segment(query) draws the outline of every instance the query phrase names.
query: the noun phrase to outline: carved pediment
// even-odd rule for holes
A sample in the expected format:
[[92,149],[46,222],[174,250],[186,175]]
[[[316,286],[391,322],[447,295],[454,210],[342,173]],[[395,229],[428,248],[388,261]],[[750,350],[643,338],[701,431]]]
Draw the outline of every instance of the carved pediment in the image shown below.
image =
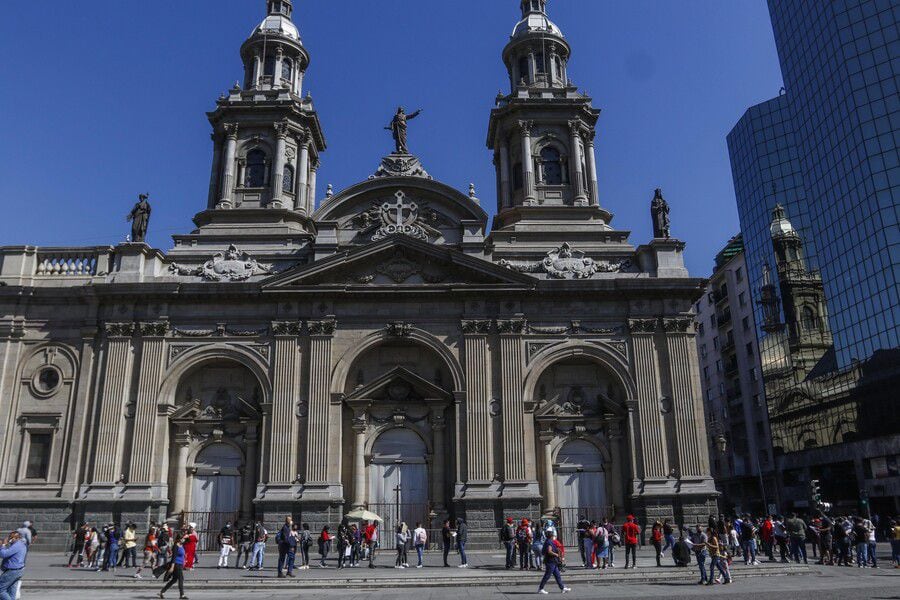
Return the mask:
[[448,401],[452,398],[449,393],[404,367],[395,367],[372,381],[356,389],[344,399],[349,402],[363,399],[370,400],[384,399],[394,402],[401,402],[414,400],[437,399]]
[[535,283],[531,277],[510,271],[488,261],[470,256],[451,248],[432,245],[403,234],[394,234],[367,245],[338,253],[315,263],[296,267],[272,278],[263,283],[263,288],[279,288],[301,286],[365,285],[370,286],[423,286],[445,284],[460,284],[534,287]]
[[223,388],[217,391],[213,398],[207,403],[198,398],[191,399],[172,414],[171,418],[173,422],[193,423],[250,420],[259,420],[261,415],[258,409],[242,397],[233,395]]

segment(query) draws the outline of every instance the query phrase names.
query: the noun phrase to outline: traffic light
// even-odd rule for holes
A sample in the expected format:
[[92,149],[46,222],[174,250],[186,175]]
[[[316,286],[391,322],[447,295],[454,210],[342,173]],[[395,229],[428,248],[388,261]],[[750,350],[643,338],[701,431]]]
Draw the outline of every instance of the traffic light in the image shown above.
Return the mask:
[[816,479],[810,481],[810,495],[813,505],[819,505],[822,499],[821,492],[820,484],[820,480]]

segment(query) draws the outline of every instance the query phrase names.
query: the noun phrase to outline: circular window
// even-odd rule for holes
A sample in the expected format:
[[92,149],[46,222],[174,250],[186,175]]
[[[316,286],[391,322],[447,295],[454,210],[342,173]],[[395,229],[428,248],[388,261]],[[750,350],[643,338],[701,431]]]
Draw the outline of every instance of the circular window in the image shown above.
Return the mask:
[[42,395],[49,395],[55,392],[58,388],[61,382],[61,375],[58,369],[48,366],[39,370],[35,376],[33,382],[33,386],[38,393]]

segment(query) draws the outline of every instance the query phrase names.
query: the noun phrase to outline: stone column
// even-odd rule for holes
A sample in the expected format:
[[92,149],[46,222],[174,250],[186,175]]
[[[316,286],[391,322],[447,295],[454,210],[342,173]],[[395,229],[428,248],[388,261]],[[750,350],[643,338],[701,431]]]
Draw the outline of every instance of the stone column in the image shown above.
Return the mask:
[[257,52],[254,56],[254,73],[253,80],[256,87],[260,87],[260,81],[263,75],[263,60],[260,54]]
[[491,390],[490,356],[487,344],[487,338],[491,328],[491,321],[487,320],[462,321],[464,337],[463,349],[465,357],[466,386],[467,480],[468,484],[477,483],[486,484],[494,480],[492,426],[490,410]]
[[522,132],[522,164],[524,172],[524,184],[525,204],[528,205],[534,204],[536,199],[535,192],[534,159],[533,159],[531,145],[531,130],[533,126],[533,122],[527,121],[518,122]]
[[283,184],[286,159],[286,141],[289,126],[286,120],[274,124],[276,135],[276,145],[274,165],[274,180],[272,183],[272,208],[284,208],[284,203],[282,199],[283,195]]
[[307,214],[310,215],[315,211],[317,179],[317,171],[320,165],[319,160],[315,158],[315,160],[310,161],[310,168],[309,181],[306,192],[306,202],[308,205]]
[[208,207],[210,209],[214,208],[217,202],[217,186],[219,179],[219,173],[221,168],[222,156],[222,145],[221,140],[217,139],[217,135],[214,133],[210,136],[213,143],[214,151],[209,184]]
[[309,162],[310,161],[309,152],[310,135],[308,131],[304,131],[298,137],[297,141],[299,148],[299,163],[297,173],[299,195],[297,199],[297,205],[305,207],[307,216],[311,214],[308,198],[308,192],[307,188],[308,184]]
[[432,487],[431,499],[435,512],[442,513],[445,508],[445,498],[446,462],[444,437],[446,428],[444,413],[445,406],[433,406],[431,410],[431,422],[433,442]]
[[368,497],[367,490],[365,450],[366,440],[366,436],[368,429],[368,421],[367,406],[354,408],[354,420],[352,426],[355,442],[354,446],[353,467],[354,501],[353,508],[361,508],[366,506]]
[[612,465],[611,472],[612,483],[611,490],[612,502],[616,507],[617,510],[623,509],[625,505],[625,501],[622,462],[623,462],[622,449],[622,441],[621,428],[618,422],[609,423],[608,435]]
[[542,432],[540,439],[544,446],[544,474],[545,478],[544,487],[544,501],[545,505],[544,510],[545,515],[552,514],[557,507],[557,498],[555,486],[555,479],[553,465],[553,460],[552,443],[555,437],[551,432]]
[[130,466],[129,483],[153,483],[155,447],[153,442],[158,415],[157,404],[161,378],[165,368],[165,336],[168,330],[168,322],[142,323],[140,327],[141,342],[140,371],[134,422]]
[[298,391],[295,387],[299,378],[297,337],[301,334],[301,325],[297,322],[273,322],[274,343],[273,394],[272,398],[269,473],[268,483],[276,485],[290,485],[295,479],[297,472],[296,460],[297,430],[297,420],[295,408]]
[[222,172],[221,198],[216,208],[233,208],[234,173],[238,131],[238,126],[235,124],[225,124],[224,129],[226,136],[226,147],[224,168]]
[[545,70],[549,73],[550,81],[550,86],[552,87],[556,80],[558,75],[556,72],[556,63],[555,59],[557,48],[555,44],[551,42],[548,46],[549,55],[545,55]]
[[524,347],[522,336],[527,326],[525,319],[498,320],[498,326],[500,337],[501,386],[504,460],[504,480],[506,484],[517,482],[523,483],[527,480],[526,465],[529,461],[526,452],[525,433],[531,429],[525,425],[525,410],[523,394]]
[[[241,509],[241,513],[244,518],[249,518],[253,511],[253,500],[256,494],[256,489],[258,481],[258,436],[256,426],[252,424],[247,427],[245,435],[245,462],[242,480]],[[292,455],[295,455],[292,448]]]
[[503,208],[512,206],[510,190],[510,180],[509,149],[508,143],[505,137],[500,142],[499,148],[500,160],[499,169],[500,167],[500,187],[501,191],[500,206]]
[[173,501],[174,505],[170,510],[170,514],[176,514],[187,510],[188,481],[187,466],[191,440],[191,433],[186,430],[178,430],[174,437],[174,442],[176,446],[176,453]]
[[100,404],[100,417],[94,461],[93,484],[111,485],[118,481],[122,462],[122,445],[124,433],[124,408],[130,394],[132,359],[132,338],[135,326],[131,323],[106,323],[107,342],[106,357],[103,373],[104,380]]
[[592,130],[588,132],[586,137],[587,151],[587,164],[588,172],[591,188],[589,196],[591,205],[599,206],[599,192],[597,171],[596,166],[595,143],[594,143],[596,132]]
[[635,379],[637,383],[637,398],[638,438],[634,440],[634,447],[640,446],[642,455],[643,479],[664,479],[668,477],[670,468],[668,459],[667,446],[660,405],[659,369],[655,339],[658,319],[641,319],[629,321],[634,351]]
[[332,337],[336,327],[336,321],[332,319],[318,321],[310,321],[308,325],[310,337],[309,398],[309,413],[307,424],[306,484],[326,483],[328,475],[330,389]]
[[274,76],[272,84],[272,88],[280,88],[283,70],[283,49],[279,46],[276,50],[276,56]]
[[571,176],[574,184],[575,200],[575,204],[579,206],[587,205],[588,199],[584,188],[583,169],[582,163],[583,157],[580,143],[582,126],[580,120],[573,120],[569,122],[570,133],[571,159]]
[[695,382],[699,372],[696,357],[696,348],[693,331],[693,321],[689,319],[665,319],[664,326],[668,351],[672,390],[672,410],[675,421],[675,432],[678,450],[679,476],[684,477],[708,477],[710,473],[708,454],[706,428],[700,391]]

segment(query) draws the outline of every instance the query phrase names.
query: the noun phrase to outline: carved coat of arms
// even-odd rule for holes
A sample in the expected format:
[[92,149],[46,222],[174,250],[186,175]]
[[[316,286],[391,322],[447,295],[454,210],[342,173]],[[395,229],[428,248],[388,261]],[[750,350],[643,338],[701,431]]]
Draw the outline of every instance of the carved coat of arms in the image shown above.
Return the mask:
[[424,240],[428,239],[427,233],[419,222],[419,208],[416,203],[408,199],[402,191],[398,191],[395,195],[396,200],[383,203],[380,207],[379,211],[381,226],[372,237],[373,242],[393,234],[402,233],[418,239]]
[[180,275],[190,275],[199,276],[208,281],[218,282],[227,281],[233,282],[244,281],[255,275],[268,274],[272,272],[271,266],[261,264],[247,253],[237,249],[235,245],[230,245],[226,251],[217,253],[209,260],[201,266],[193,268],[172,264],[169,270]]

